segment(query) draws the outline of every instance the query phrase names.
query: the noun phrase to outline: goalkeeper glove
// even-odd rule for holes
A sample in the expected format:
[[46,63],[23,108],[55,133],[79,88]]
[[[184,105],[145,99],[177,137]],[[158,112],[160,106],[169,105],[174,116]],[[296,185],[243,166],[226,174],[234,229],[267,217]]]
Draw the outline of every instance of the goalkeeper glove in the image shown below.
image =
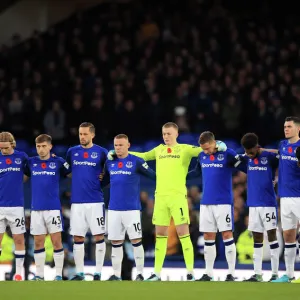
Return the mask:
[[298,165],[300,168],[300,147],[297,147],[296,150],[296,156],[298,160]]
[[225,143],[221,141],[216,141],[216,145],[217,151],[226,151],[227,149],[227,147]]
[[107,155],[107,159],[109,160],[113,160],[117,157],[115,151],[116,150],[110,150]]

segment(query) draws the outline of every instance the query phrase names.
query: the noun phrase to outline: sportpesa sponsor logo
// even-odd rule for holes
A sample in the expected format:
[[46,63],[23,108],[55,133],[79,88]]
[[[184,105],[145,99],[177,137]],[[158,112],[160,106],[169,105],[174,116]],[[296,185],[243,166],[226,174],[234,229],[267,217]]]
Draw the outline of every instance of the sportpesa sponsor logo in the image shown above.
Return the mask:
[[169,154],[167,155],[161,155],[160,154],[159,159],[172,158],[176,158],[174,159],[180,158],[180,155]]
[[201,166],[203,168],[223,168],[224,165],[223,164],[219,164],[215,163],[207,164],[202,163]]
[[55,172],[43,171],[33,171],[32,174],[33,176],[40,175],[47,175],[54,176],[55,174]]
[[95,162],[81,161],[73,160],[73,165],[77,165],[90,166],[96,166],[96,163]]
[[18,168],[10,167],[8,168],[0,169],[0,174],[6,172],[12,172],[10,171],[14,172],[18,172],[21,171],[21,168]]
[[284,155],[281,155],[281,158],[284,160],[298,161],[297,157],[288,156]]
[[131,172],[129,171],[123,171],[119,170],[121,171],[112,171],[111,170],[110,175],[121,175],[119,174],[126,175],[131,175]]
[[267,167],[258,167],[260,166],[253,167],[249,166],[249,170],[252,171],[267,171]]

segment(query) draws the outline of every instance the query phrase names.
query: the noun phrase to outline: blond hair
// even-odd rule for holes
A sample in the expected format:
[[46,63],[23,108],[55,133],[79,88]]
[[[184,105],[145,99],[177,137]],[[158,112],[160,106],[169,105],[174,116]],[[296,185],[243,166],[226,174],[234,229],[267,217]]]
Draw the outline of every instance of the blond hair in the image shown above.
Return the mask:
[[14,136],[9,132],[1,132],[0,135],[0,142],[7,142],[11,143],[12,146],[15,150],[16,145],[16,142]]

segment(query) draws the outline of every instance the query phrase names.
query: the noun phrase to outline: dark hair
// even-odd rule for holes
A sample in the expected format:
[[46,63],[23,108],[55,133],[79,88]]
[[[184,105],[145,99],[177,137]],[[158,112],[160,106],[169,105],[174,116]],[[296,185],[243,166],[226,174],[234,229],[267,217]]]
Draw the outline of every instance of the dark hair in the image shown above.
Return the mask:
[[204,144],[215,140],[215,137],[213,133],[209,131],[204,131],[206,132],[201,133],[201,135],[200,135],[198,143],[201,145],[203,145]]
[[178,132],[179,129],[177,124],[173,122],[169,122],[165,123],[162,127],[163,128],[173,128],[177,130]]
[[248,133],[244,135],[241,140],[241,143],[244,148],[248,150],[249,149],[256,147],[258,144],[258,136],[254,133]]
[[125,139],[129,140],[128,136],[125,134],[119,134],[115,136],[115,139]]
[[35,142],[36,144],[41,143],[42,143],[46,142],[50,144],[52,143],[52,137],[49,135],[46,134],[43,134],[39,135],[37,138],[36,136]]
[[82,127],[89,128],[91,133],[95,134],[95,126],[91,123],[89,122],[86,122],[82,123],[79,127],[79,128]]
[[292,121],[298,125],[300,126],[300,118],[298,117],[292,116],[288,116],[290,117],[286,117],[285,121],[288,122]]

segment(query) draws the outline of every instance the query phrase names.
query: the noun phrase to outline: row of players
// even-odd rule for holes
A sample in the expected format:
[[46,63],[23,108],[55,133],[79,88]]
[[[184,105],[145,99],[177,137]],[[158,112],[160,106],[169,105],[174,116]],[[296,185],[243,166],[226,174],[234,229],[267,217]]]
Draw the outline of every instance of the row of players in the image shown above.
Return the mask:
[[[197,167],[188,174],[187,178],[197,176],[202,169],[203,196],[200,209],[200,231],[204,232],[206,271],[200,281],[210,281],[213,277],[213,266],[216,255],[215,238],[217,230],[221,231],[225,244],[229,273],[226,280],[233,281],[236,258],[236,251],[232,233],[232,173],[235,167],[248,173],[248,206],[250,206],[249,229],[254,232],[255,250],[254,268],[256,273],[249,281],[261,281],[262,248],[263,232],[267,229],[272,253],[272,281],[290,281],[293,277],[293,273],[296,250],[295,238],[292,243],[286,236],[292,239],[298,223],[300,202],[296,203],[299,186],[290,179],[299,177],[296,154],[298,155],[300,119],[290,116],[285,123],[285,135],[288,140],[281,143],[279,155],[259,149],[257,135],[247,133],[242,140],[247,156],[239,156],[231,149],[227,149],[224,143],[216,142],[212,133],[208,132],[202,133],[199,140],[201,148],[177,143],[178,129],[175,123],[166,123],[162,128],[165,145],[161,145],[146,153],[127,153],[130,146],[127,135],[117,135],[114,140],[115,150],[108,153],[105,149],[91,143],[96,131],[91,123],[82,123],[79,129],[80,145],[69,149],[66,162],[62,158],[50,156],[51,137],[44,135],[37,137],[36,142],[38,157],[29,158],[23,153],[14,150],[15,144],[13,136],[8,133],[0,133],[1,150],[0,163],[6,166],[0,171],[0,181],[3,188],[0,203],[0,227],[1,239],[7,225],[11,227],[16,246],[16,280],[21,280],[21,271],[25,253],[24,243],[23,176],[31,176],[32,194],[32,218],[31,231],[35,240],[35,260],[37,269],[35,280],[43,280],[43,273],[45,257],[44,242],[46,233],[50,233],[54,248],[54,258],[57,275],[55,280],[61,280],[63,253],[61,238],[62,224],[60,216],[60,204],[58,192],[60,174],[72,177],[71,233],[74,237],[74,256],[77,272],[73,280],[84,280],[84,238],[89,227],[94,237],[96,244],[96,271],[93,280],[100,280],[105,252],[104,234],[105,226],[103,197],[99,177],[103,180],[102,186],[109,176],[111,192],[108,217],[108,237],[112,242],[112,262],[114,273],[110,280],[120,280],[123,243],[126,230],[134,247],[134,255],[138,272],[137,280],[143,280],[144,252],[141,243],[142,233],[140,220],[139,173],[156,180],[156,192],[153,222],[156,226],[155,271],[148,280],[153,281],[160,280],[160,273],[166,253],[167,231],[172,216],[182,245],[188,273],[187,280],[193,281],[194,256],[188,229],[189,220],[186,196],[186,176],[191,158],[199,156]],[[278,244],[276,240],[277,215],[275,191],[272,183],[279,160],[279,187],[282,204],[282,222],[285,233],[287,277],[278,278]],[[156,160],[156,173],[150,169],[145,160]]]

